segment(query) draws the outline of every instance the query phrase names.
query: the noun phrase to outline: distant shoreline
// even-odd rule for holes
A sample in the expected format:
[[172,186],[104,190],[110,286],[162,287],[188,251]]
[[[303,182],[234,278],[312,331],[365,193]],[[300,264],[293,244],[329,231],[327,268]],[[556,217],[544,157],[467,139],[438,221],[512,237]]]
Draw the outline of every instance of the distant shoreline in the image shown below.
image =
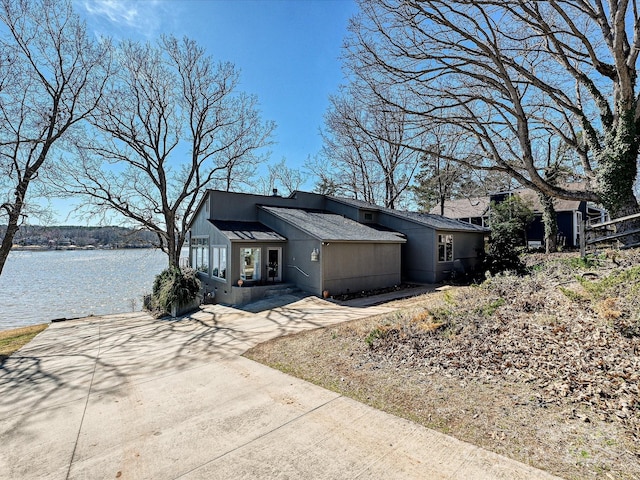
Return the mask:
[[74,251],[83,250],[87,251],[96,250],[109,250],[132,249],[159,249],[159,247],[151,245],[142,245],[106,246],[101,245],[97,246],[90,245],[86,246],[74,246],[76,245],[50,247],[50,246],[33,245],[31,246],[13,245],[10,251]]

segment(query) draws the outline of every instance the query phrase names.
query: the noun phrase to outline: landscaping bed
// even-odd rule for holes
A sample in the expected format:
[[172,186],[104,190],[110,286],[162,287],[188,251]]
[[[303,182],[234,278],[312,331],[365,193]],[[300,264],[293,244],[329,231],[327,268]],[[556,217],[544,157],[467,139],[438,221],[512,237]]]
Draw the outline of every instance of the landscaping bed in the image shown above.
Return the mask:
[[421,285],[407,283],[404,283],[390,287],[380,288],[371,290],[351,292],[343,294],[332,296],[332,299],[340,301],[346,301],[358,298],[364,298],[388,293],[402,291],[418,287]]

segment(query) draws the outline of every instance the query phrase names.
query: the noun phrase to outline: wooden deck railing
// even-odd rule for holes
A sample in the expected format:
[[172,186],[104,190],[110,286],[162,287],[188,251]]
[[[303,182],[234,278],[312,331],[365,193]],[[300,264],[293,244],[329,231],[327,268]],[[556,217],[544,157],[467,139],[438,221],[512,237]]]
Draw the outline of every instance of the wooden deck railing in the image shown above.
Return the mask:
[[[640,234],[640,229],[633,229],[622,232],[617,231],[616,225],[622,222],[640,218],[640,212],[604,222],[589,225],[582,221],[580,227],[580,248],[581,256],[585,257],[588,246],[620,239],[630,235]],[[626,244],[623,248],[630,248],[640,246],[640,243]]]

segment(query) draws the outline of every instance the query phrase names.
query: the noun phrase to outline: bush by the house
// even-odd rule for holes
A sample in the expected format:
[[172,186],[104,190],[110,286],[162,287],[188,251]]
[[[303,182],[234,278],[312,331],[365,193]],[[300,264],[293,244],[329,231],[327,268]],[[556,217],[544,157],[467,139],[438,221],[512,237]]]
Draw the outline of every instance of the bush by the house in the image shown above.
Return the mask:
[[520,255],[526,247],[526,228],[533,219],[533,210],[517,196],[513,196],[500,203],[492,202],[490,218],[491,236],[487,254],[483,261],[485,270],[493,274],[504,271],[512,271],[524,274],[525,268]]
[[153,285],[153,291],[151,296],[150,309],[162,314],[171,312],[171,307],[174,302],[181,306],[187,305],[197,297],[201,287],[201,283],[197,278],[195,270],[188,268],[169,267],[156,276]]

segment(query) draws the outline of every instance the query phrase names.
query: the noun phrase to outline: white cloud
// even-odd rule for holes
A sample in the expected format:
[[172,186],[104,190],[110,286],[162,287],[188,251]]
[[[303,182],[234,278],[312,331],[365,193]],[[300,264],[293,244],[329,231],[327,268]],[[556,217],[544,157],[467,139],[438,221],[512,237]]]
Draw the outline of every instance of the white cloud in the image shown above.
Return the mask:
[[[100,34],[113,33],[113,29],[121,33],[132,30],[145,37],[155,37],[161,29],[162,22],[167,4],[158,0],[76,0],[76,4],[85,12],[88,21]],[[105,20],[109,25],[105,26]]]
[[124,24],[131,27],[136,25],[139,14],[138,8],[139,4],[124,0],[84,0],[82,5],[89,15],[102,16],[108,18],[113,24]]

